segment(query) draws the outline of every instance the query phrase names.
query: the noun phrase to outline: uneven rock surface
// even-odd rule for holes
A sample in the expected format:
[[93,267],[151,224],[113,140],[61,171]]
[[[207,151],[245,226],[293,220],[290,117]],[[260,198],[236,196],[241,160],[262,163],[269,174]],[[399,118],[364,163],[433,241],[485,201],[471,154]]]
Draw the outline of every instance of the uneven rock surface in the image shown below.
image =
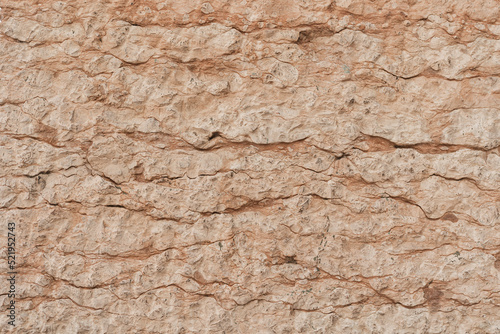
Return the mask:
[[[500,333],[500,3],[496,0],[301,0],[212,0],[208,1],[100,0],[4,0],[0,1],[0,201],[3,253],[7,250],[7,222],[15,222],[17,262],[16,328],[8,325],[5,309],[8,305],[7,284],[2,284],[0,332],[26,333],[468,333]],[[2,280],[7,279],[7,258],[1,255]]]

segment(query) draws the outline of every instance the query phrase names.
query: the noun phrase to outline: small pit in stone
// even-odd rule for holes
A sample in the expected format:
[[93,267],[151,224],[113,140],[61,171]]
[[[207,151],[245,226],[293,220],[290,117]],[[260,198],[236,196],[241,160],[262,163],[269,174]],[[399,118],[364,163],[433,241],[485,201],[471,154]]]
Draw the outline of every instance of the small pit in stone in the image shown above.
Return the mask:
[[221,136],[220,132],[216,132],[218,131],[214,132],[213,132],[208,139],[209,139],[209,141],[216,138],[221,137]]

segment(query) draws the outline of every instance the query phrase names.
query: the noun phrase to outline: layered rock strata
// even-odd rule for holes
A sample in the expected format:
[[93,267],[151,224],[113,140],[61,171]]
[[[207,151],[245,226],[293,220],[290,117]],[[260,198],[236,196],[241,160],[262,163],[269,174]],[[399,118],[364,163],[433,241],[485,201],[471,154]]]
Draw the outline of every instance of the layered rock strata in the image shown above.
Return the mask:
[[[500,333],[500,7],[497,0],[433,0],[207,1],[37,1],[3,0],[0,6],[0,202],[3,252],[7,250],[7,223],[15,221],[17,262],[16,328],[12,329],[4,312],[0,318],[0,332],[36,333]],[[7,286],[2,285],[1,304],[8,307]],[[3,280],[7,279],[7,258],[2,256]]]

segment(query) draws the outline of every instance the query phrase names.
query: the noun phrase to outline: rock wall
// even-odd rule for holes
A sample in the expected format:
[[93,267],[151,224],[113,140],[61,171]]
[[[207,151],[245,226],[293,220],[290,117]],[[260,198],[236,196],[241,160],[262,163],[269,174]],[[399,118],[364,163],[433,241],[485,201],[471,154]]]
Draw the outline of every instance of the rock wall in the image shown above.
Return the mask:
[[[496,0],[309,0],[241,1],[67,0],[2,0],[0,7],[0,201],[3,254],[7,252],[7,223],[16,223],[16,327],[7,324],[8,286],[2,284],[0,332],[29,333],[500,333],[500,3]],[[4,282],[8,277],[7,256],[2,255],[1,265]]]

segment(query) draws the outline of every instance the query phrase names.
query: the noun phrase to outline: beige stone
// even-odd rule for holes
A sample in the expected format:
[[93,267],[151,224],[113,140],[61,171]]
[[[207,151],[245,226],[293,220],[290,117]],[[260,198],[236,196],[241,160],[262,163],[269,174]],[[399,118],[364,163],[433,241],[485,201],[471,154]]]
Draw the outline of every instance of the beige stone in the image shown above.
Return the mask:
[[[4,0],[0,13],[0,202],[2,234],[0,249],[7,254],[7,222],[16,222],[16,328],[11,330],[5,310],[10,301],[7,284],[2,284],[0,328],[1,333],[451,333],[500,333],[500,8],[496,0],[406,1],[367,0],[241,1],[46,1]],[[4,282],[9,269],[5,254],[0,261]]]

